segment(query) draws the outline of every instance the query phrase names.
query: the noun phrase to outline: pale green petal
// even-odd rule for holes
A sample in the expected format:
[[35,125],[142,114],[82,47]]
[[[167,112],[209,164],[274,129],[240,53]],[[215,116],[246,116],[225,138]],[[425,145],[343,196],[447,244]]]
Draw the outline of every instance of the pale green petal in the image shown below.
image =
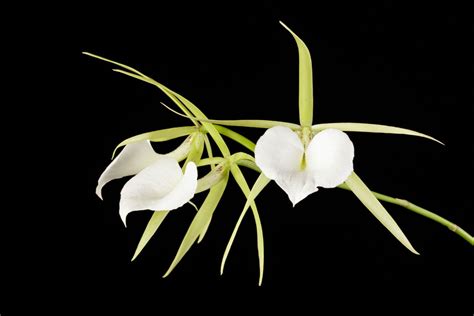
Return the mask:
[[205,158],[200,160],[197,164],[198,167],[209,165],[217,164],[222,162],[226,160],[225,158],[219,157],[214,157],[212,158]]
[[124,68],[138,75],[143,77],[148,78],[148,77],[144,75],[144,74],[133,68],[123,64],[117,62],[100,56],[87,52],[83,52],[83,54],[97,59],[111,63]]
[[196,214],[186,233],[174,259],[169,268],[163,277],[167,277],[181,260],[201,234],[204,234],[207,227],[216,208],[225,190],[228,180],[228,174],[224,179],[214,186],[211,189],[200,209]]
[[168,106],[164,103],[160,102],[165,108],[177,115],[182,117],[209,123],[222,125],[227,126],[245,127],[254,128],[262,128],[267,129],[276,126],[284,126],[296,130],[301,128],[301,126],[296,124],[281,121],[267,120],[250,119],[242,120],[223,120],[198,118],[194,116],[191,116],[180,113]]
[[237,162],[240,160],[244,160],[255,161],[255,158],[253,156],[248,154],[244,152],[238,152],[232,155],[232,161]]
[[212,216],[211,216],[208,221],[203,228],[201,232],[197,241],[198,244],[203,240],[207,232],[209,227],[212,220]]
[[214,125],[214,126],[219,133],[239,143],[245,147],[246,148],[253,152],[255,149],[255,143],[254,143],[250,140],[244,136],[228,128],[218,125]]
[[200,132],[196,132],[194,133],[189,135],[177,148],[172,151],[165,154],[164,155],[164,156],[172,158],[179,162],[187,158],[190,153],[194,139],[197,135]]
[[[180,102],[193,114],[196,119],[200,120],[220,150],[224,157],[230,156],[230,152],[225,142],[222,137],[213,125],[204,121],[208,119],[201,110],[190,101],[181,95],[175,92],[158,82],[153,80],[153,81],[148,83],[153,84],[168,95],[170,95],[177,99]],[[186,113],[185,117],[186,116],[191,117],[191,114]]]
[[202,156],[204,149],[204,136],[201,132],[197,132],[191,143],[191,147],[185,163],[185,167],[191,161],[197,164],[200,160]]
[[131,261],[134,261],[144,248],[152,237],[156,232],[168,214],[170,212],[166,211],[157,211],[152,213],[152,215],[139,242],[139,243]]
[[285,122],[282,121],[264,120],[251,119],[247,120],[228,120],[206,119],[198,119],[199,121],[222,125],[225,126],[246,127],[253,128],[259,128],[266,129],[277,126],[284,126],[289,128],[293,130],[297,130],[301,128],[301,126],[293,123]]
[[162,142],[181,137],[186,136],[196,131],[196,127],[192,126],[183,126],[185,127],[180,127],[164,129],[145,133],[134,136],[127,139],[118,144],[114,151],[113,157],[117,149],[125,145],[135,143],[140,141],[147,140],[154,142]]
[[419,254],[413,247],[404,234],[395,221],[382,205],[379,201],[370,190],[358,176],[353,172],[345,182],[351,190],[367,208],[400,242],[408,249],[415,254]]
[[[84,54],[97,59],[108,62],[128,70],[129,71],[124,71],[120,69],[114,69],[113,71],[119,72],[124,74],[149,83],[154,84],[154,80],[135,69],[131,67],[103,57],[87,52],[82,52]],[[175,103],[186,115],[191,115],[187,108],[181,103],[172,95],[171,95],[166,91],[164,91]],[[197,126],[198,126],[197,121],[192,121]]]
[[326,123],[320,124],[313,125],[312,130],[318,132],[327,129],[331,128],[336,129],[347,132],[361,132],[376,133],[399,134],[414,136],[417,136],[429,139],[444,145],[442,142],[428,135],[417,132],[412,130],[396,127],[376,124],[358,123]]
[[312,125],[313,117],[313,94],[312,71],[312,66],[310,53],[307,47],[303,41],[289,28],[282,22],[280,20],[280,24],[288,31],[289,31],[297,43],[299,55],[299,106],[300,124],[304,127],[308,127]]
[[236,162],[239,166],[241,166],[254,170],[256,172],[260,173],[262,172],[260,168],[256,165],[254,161],[244,160],[240,160]]
[[[230,152],[225,142],[222,137],[212,124],[206,122],[202,122],[203,126],[204,126],[211,136],[224,157],[230,156]],[[208,119],[192,102],[188,100],[184,97],[168,89],[174,95],[194,114],[197,119]]]
[[[243,174],[240,169],[236,164],[231,164],[231,171],[234,178],[248,200],[254,216],[256,226],[257,244],[259,263],[260,274],[259,279],[259,285],[262,284],[264,268],[264,246],[263,231],[260,219],[256,205],[254,201],[255,198],[268,183],[270,181],[266,177],[261,175],[257,180],[259,182],[254,185],[255,189],[253,196]],[[230,244],[226,250],[221,267],[221,274],[223,273],[223,269],[227,255],[231,245],[239,226],[242,219],[246,212],[246,210],[242,212],[241,217],[238,221],[236,228],[233,233],[231,239]]]
[[228,172],[228,164],[226,160],[224,160],[224,161],[220,163],[214,168],[212,168],[210,172],[203,177],[198,180],[198,184],[196,189],[196,193],[199,193],[207,190],[214,186],[217,183],[221,181]]
[[296,130],[301,128],[301,126],[296,124],[287,122],[270,120],[260,120],[256,119],[242,120],[219,120],[209,119],[208,122],[221,125],[228,126],[244,127],[255,128],[260,128],[267,129],[276,126],[284,126]]
[[[207,154],[209,159],[213,159],[214,157],[212,147],[209,138],[207,134],[204,134],[204,141]],[[198,164],[198,166],[200,166],[200,162],[201,164],[203,159],[201,159],[201,160]],[[213,163],[211,163],[212,166],[210,167],[214,167]]]

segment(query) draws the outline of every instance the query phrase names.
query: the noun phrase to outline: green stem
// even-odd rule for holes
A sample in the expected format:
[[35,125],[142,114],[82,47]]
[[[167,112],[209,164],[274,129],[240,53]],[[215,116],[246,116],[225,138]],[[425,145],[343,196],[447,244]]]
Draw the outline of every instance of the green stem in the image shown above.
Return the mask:
[[[469,243],[474,246],[474,238],[468,233],[463,229],[454,223],[436,214],[414,204],[406,200],[402,199],[395,198],[379,193],[372,191],[376,198],[382,201],[401,206],[411,211],[428,218],[446,227],[464,239]],[[350,191],[349,187],[345,183],[337,187]]]

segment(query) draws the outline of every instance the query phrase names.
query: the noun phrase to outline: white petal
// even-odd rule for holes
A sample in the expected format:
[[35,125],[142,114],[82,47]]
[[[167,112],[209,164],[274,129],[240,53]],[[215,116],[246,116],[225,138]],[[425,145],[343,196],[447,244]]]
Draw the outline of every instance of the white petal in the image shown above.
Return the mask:
[[257,142],[255,150],[255,155],[256,163],[262,171],[269,179],[273,179],[288,195],[294,205],[313,192],[317,191],[316,183],[312,174],[306,169],[302,171],[302,161],[304,154],[304,147],[297,134],[287,127],[278,126],[268,129]]
[[304,171],[292,172],[287,174],[281,173],[275,180],[278,185],[286,192],[290,200],[294,206],[309,195],[317,191],[318,191],[317,184],[314,177],[312,173],[306,170]]
[[256,144],[255,151],[255,155],[256,163],[265,175],[270,179],[275,180],[280,173],[295,172],[300,170],[301,163],[304,153],[304,148],[302,143],[297,134],[289,128],[281,126],[276,126],[267,130],[259,139]]
[[326,129],[315,135],[306,149],[306,159],[308,171],[310,171],[314,174],[317,185],[326,188],[333,188],[343,183],[349,177],[353,170],[354,146],[346,133],[336,129]]
[[124,223],[129,212],[141,210],[152,210],[156,211],[167,210],[172,210],[180,207],[189,201],[194,195],[197,185],[197,166],[192,162],[188,163],[184,176],[177,161],[173,158],[161,156],[157,162],[144,169],[126,183],[121,192],[120,208],[119,213]]
[[110,181],[116,179],[137,174],[139,172],[148,166],[156,162],[159,156],[153,149],[149,141],[147,140],[142,141],[126,145],[118,156],[112,161],[99,178],[97,187],[96,188],[96,193],[102,200],[101,190],[104,185]]

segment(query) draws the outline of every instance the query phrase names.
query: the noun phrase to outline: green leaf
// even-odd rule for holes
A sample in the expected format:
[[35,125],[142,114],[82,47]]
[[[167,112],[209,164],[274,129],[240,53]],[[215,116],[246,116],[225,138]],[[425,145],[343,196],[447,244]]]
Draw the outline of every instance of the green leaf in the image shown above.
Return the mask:
[[153,142],[161,142],[189,135],[196,131],[196,127],[192,126],[186,126],[182,127],[178,127],[159,130],[154,131],[141,134],[131,137],[123,141],[117,145],[113,153],[112,157],[114,157],[117,149],[128,144],[129,144],[145,140],[149,140]]
[[186,233],[174,259],[168,270],[163,277],[167,277],[181,260],[201,234],[204,234],[207,227],[214,212],[225,190],[228,180],[228,174],[224,179],[212,187],[200,209],[195,216]]
[[353,172],[345,182],[350,189],[375,217],[408,249],[415,254],[419,254],[413,247],[395,221],[382,205],[379,201],[370,190],[358,176]]
[[151,217],[140,240],[135,252],[131,261],[134,261],[152,237],[156,232],[168,214],[170,212],[166,211],[155,211]]
[[260,219],[256,205],[254,201],[257,196],[270,181],[262,173],[256,181],[251,191],[245,178],[239,167],[235,164],[231,164],[231,171],[234,178],[247,198],[247,201],[234,229],[224,253],[221,265],[221,274],[223,274],[225,263],[231,247],[241,223],[250,204],[255,221],[257,237],[257,243],[259,262],[259,268],[260,272],[259,281],[259,286],[262,284],[264,268],[264,244],[263,231]]
[[280,24],[288,31],[289,31],[297,43],[299,55],[299,107],[300,123],[302,127],[309,127],[312,125],[313,117],[313,94],[312,71],[312,66],[310,53],[307,47],[303,41],[289,28],[282,22],[280,20]]
[[376,124],[358,123],[327,123],[323,124],[317,124],[312,127],[313,131],[318,132],[323,130],[332,128],[348,132],[361,132],[376,133],[399,134],[414,136],[417,136],[429,139],[444,145],[442,142],[430,136],[412,130],[396,127]]

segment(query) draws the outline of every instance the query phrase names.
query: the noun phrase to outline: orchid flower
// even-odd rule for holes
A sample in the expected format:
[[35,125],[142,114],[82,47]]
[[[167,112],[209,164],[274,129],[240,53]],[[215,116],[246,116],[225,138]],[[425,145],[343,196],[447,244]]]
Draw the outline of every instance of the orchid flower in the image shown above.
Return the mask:
[[189,136],[176,150],[166,155],[162,155],[155,153],[148,139],[126,145],[122,151],[111,163],[100,176],[96,190],[96,194],[102,199],[101,188],[111,180],[134,175],[124,186],[121,192],[121,197],[119,211],[122,220],[126,226],[126,217],[131,211],[148,210],[173,210],[180,207],[189,201],[194,195],[197,185],[197,168],[194,162],[188,162],[184,175],[178,163],[187,156],[191,147],[193,136]]
[[[286,192],[293,206],[320,188],[340,188],[352,191],[374,216],[411,252],[418,254],[397,224],[379,201],[383,201],[398,205],[431,219],[447,227],[474,246],[474,238],[455,224],[429,211],[404,200],[371,191],[354,172],[354,146],[346,132],[358,132],[400,134],[423,137],[441,143],[428,135],[398,127],[360,123],[329,123],[313,125],[313,106],[311,57],[308,49],[302,40],[284,24],[280,22],[295,39],[299,54],[299,124],[267,120],[211,120],[199,108],[186,98],[132,67],[89,53],[84,54],[113,64],[121,68],[114,71],[150,84],[158,88],[171,99],[180,111],[175,110],[162,103],[166,108],[179,115],[190,119],[194,126],[185,126],[154,131],[134,136],[123,141],[116,148],[125,147],[100,176],[95,193],[102,199],[102,187],[111,180],[129,176],[134,176],[122,187],[119,213],[124,223],[128,214],[133,211],[154,210],[131,261],[136,258],[163,222],[170,210],[176,209],[191,201],[194,195],[206,191],[210,191],[194,217],[171,264],[164,277],[169,275],[196,241],[201,242],[208,229],[217,206],[226,188],[231,174],[247,199],[225,249],[221,264],[221,274],[240,225],[248,209],[251,209],[255,222],[260,273],[258,285],[262,284],[264,261],[263,230],[255,200],[260,193],[272,180]],[[184,136],[188,136],[176,150],[164,155],[155,153],[150,143],[165,141]],[[261,128],[267,129],[255,144],[244,136],[225,126]],[[255,157],[243,152],[231,153],[222,135],[232,139],[253,153]],[[251,189],[248,184],[240,167],[245,167],[261,173]],[[211,167],[210,171],[199,179],[197,170],[201,167]],[[222,156],[214,156],[210,139],[216,144]],[[202,158],[205,146],[208,158]],[[185,159],[182,169],[178,163]]]
[[[287,194],[293,206],[312,193],[317,191],[318,187],[333,188],[340,186],[348,187],[377,219],[411,252],[418,254],[398,225],[371,191],[353,170],[354,147],[346,132],[359,132],[401,134],[416,136],[427,138],[442,144],[441,142],[427,135],[414,131],[397,127],[373,124],[357,123],[330,123],[313,125],[313,97],[311,57],[308,48],[300,38],[284,24],[280,22],[287,31],[292,35],[296,42],[299,54],[299,112],[300,124],[286,122],[263,120],[212,120],[199,118],[187,115],[179,114],[203,122],[231,126],[266,128],[267,130],[258,140],[254,149],[256,166],[263,173],[254,186],[255,190],[251,195],[251,202],[266,186],[273,179]],[[238,229],[240,222],[238,222],[234,231]],[[234,241],[232,236],[229,245]],[[239,136],[234,138],[239,141]]]
[[288,195],[294,205],[312,193],[317,191],[319,187],[334,188],[346,181],[353,171],[354,147],[346,133],[336,129],[325,129],[317,134],[310,140],[306,139],[302,140],[299,135],[287,127],[281,126],[276,126],[267,130],[257,142],[255,150],[256,163],[266,177],[275,181]]

